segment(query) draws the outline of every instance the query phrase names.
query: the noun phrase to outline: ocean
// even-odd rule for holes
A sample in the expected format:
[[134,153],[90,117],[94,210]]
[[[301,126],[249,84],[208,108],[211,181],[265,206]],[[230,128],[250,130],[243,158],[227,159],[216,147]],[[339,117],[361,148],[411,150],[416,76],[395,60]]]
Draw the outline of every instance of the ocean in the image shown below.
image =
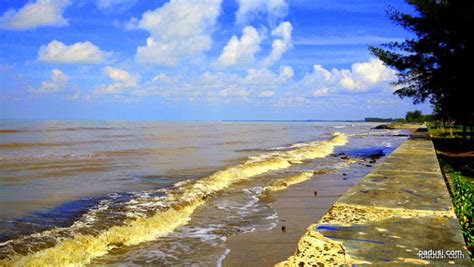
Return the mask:
[[225,243],[229,237],[252,231],[261,231],[275,227],[278,215],[272,207],[271,192],[285,189],[326,173],[351,169],[363,158],[387,155],[407,138],[404,131],[373,130],[375,123],[343,122],[157,122],[1,120],[0,126],[0,265],[32,266],[37,265],[121,265],[220,265],[229,251]]

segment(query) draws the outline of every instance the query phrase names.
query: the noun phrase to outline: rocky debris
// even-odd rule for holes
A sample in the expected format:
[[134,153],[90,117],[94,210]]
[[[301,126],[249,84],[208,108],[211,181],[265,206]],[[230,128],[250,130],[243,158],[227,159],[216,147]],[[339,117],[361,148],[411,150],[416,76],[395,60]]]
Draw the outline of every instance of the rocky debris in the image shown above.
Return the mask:
[[371,129],[387,129],[392,130],[396,128],[394,128],[389,124],[381,124],[383,125],[379,125]]

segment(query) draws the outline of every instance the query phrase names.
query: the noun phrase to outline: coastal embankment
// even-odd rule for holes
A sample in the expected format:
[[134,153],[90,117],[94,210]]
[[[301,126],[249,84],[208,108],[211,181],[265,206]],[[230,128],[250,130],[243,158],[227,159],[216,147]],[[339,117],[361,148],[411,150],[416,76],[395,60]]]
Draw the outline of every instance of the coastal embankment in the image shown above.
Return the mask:
[[457,217],[455,215],[449,193],[439,167],[432,141],[428,137],[426,129],[421,128],[353,187],[341,196],[318,223],[310,225],[299,241],[295,253],[286,260],[281,262],[276,266],[309,266],[321,264],[327,265],[360,264],[451,264],[471,266]]

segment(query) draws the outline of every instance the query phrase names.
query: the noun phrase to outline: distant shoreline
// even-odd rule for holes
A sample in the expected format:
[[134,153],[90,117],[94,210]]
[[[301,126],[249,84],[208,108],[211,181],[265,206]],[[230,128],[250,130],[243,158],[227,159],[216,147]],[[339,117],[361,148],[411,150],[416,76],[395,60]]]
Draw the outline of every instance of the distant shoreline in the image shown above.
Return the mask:
[[366,122],[363,120],[220,120],[223,122]]

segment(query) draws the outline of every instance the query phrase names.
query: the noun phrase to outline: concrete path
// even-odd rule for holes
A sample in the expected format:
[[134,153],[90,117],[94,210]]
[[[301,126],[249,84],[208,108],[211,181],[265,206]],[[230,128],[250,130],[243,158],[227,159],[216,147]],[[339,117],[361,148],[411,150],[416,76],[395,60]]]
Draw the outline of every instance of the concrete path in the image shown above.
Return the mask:
[[377,264],[459,264],[471,266],[462,235],[445,182],[440,170],[433,145],[427,134],[425,129],[419,129],[413,136],[399,147],[369,174],[343,195],[318,223],[310,226],[307,232],[300,240],[295,254],[277,265],[284,266],[298,266],[354,264],[372,263]]

